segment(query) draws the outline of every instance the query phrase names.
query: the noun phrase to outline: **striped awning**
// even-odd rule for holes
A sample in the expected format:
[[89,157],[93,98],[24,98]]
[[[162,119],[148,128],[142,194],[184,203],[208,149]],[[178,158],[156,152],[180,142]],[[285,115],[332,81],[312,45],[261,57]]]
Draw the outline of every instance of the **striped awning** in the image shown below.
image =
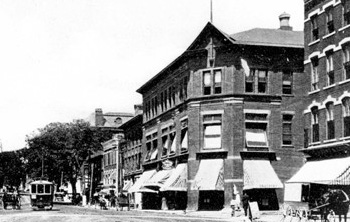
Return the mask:
[[156,172],[156,170],[150,170],[148,171],[144,171],[140,177],[128,191],[130,193],[139,192],[139,190],[143,184],[144,182],[145,181],[152,177]]
[[350,157],[346,157],[344,158],[336,158],[324,160],[314,161],[310,161],[305,164],[291,179],[286,182],[289,183],[314,183],[319,184],[350,185]]
[[187,191],[187,164],[185,163],[181,163],[183,164],[178,164],[174,170],[173,171],[170,177],[168,178],[160,189],[160,191]]
[[124,183],[124,187],[123,185],[122,191],[127,191],[132,187],[133,183],[131,180],[126,181]]
[[161,170],[159,171],[150,178],[143,183],[142,186],[145,187],[161,187],[169,177],[170,177],[173,170],[174,169],[169,169],[171,170]]
[[224,181],[223,176],[224,164],[223,166],[224,160],[222,159],[204,159],[200,161],[199,168],[196,175],[193,183],[191,187],[192,190],[224,190]]
[[283,185],[274,170],[269,160],[244,160],[243,162],[244,180],[244,185],[243,189],[246,190],[251,189],[255,189],[278,188],[283,188]]

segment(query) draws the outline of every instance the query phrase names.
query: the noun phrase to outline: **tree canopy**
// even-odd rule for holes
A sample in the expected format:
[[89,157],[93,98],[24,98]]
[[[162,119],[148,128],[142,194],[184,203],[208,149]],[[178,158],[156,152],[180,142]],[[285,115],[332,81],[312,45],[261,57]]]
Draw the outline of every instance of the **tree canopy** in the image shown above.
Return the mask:
[[[42,173],[50,180],[60,184],[61,174],[64,176],[64,181],[69,181],[72,185],[74,194],[76,191],[75,183],[81,174],[81,168],[85,160],[95,151],[102,149],[101,143],[112,138],[112,131],[105,131],[100,128],[94,128],[90,127],[89,123],[82,120],[79,120],[68,123],[51,123],[43,128],[39,129],[39,133],[33,136],[27,137],[28,151],[26,157],[28,161],[26,167],[28,174],[31,178],[40,177]],[[44,168],[42,168],[42,160]]]

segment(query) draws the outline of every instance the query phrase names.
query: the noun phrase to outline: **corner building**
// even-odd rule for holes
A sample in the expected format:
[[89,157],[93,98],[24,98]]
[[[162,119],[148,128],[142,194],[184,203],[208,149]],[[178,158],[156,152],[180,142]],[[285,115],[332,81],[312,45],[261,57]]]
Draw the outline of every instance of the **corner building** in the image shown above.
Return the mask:
[[304,118],[305,144],[302,150],[307,158],[307,162],[295,176],[290,180],[286,186],[294,190],[299,190],[300,195],[296,195],[288,197],[289,200],[297,201],[311,204],[323,193],[329,188],[341,188],[350,195],[349,165],[350,151],[350,0],[305,0],[305,19],[304,23],[305,43],[305,50],[304,67],[306,75],[305,80],[309,82],[304,114]]
[[261,210],[275,210],[283,200],[283,183],[291,177],[302,165],[302,156],[297,150],[303,147],[302,119],[305,78],[303,71],[303,33],[294,31],[289,25],[289,14],[281,14],[280,19],[281,25],[280,29],[264,29],[258,28],[231,35],[222,32],[211,23],[207,24],[187,50],[161,71],[137,90],[143,97],[144,112],[143,117],[143,139],[142,143],[143,173],[132,188],[132,192],[142,192],[142,208],[204,210],[212,209],[219,210],[229,205],[234,190],[247,192],[253,201],[257,201]]

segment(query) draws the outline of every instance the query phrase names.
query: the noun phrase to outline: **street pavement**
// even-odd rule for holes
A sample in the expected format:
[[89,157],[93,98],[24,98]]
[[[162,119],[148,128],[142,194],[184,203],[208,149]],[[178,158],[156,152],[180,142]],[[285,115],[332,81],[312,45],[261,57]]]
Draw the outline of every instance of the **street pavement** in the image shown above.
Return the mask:
[[[214,211],[195,211],[189,212],[168,210],[170,211],[143,210],[117,211],[114,209],[102,210],[93,206],[89,207],[83,207],[67,205],[55,205],[52,211],[47,210],[45,211],[32,210],[29,205],[24,205],[21,210],[0,210],[0,222],[74,222],[122,222],[159,222],[157,221],[166,222],[174,221],[189,222],[194,222],[199,221],[203,222],[226,221],[245,222],[246,218],[242,216],[236,217],[231,217],[230,210]],[[267,214],[262,214],[260,219],[257,219],[258,222],[279,222],[282,216],[276,213],[271,213]]]

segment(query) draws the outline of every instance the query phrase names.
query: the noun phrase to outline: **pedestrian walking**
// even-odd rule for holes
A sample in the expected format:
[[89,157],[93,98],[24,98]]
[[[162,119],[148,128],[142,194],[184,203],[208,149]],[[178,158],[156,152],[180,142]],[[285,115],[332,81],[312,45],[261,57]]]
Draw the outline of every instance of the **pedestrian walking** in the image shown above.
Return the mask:
[[249,201],[249,195],[244,191],[243,190],[242,203],[245,214],[246,217],[248,215]]

